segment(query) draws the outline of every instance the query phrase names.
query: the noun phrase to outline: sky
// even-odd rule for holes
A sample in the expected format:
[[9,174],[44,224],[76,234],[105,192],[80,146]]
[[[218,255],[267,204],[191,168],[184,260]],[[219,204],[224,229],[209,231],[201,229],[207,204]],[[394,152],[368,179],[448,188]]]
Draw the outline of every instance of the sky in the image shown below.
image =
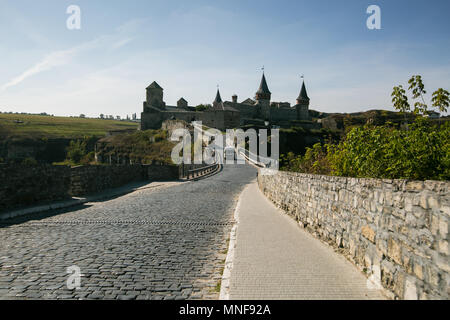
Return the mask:
[[[450,89],[450,21],[447,16],[450,9],[450,1],[380,0],[308,0],[277,1],[257,0],[196,1],[122,0],[70,0],[10,1],[0,0],[0,111],[47,113],[62,116],[85,114],[90,117],[98,117],[99,113],[124,116],[142,112],[145,89],[154,80],[164,88],[164,100],[170,106],[183,96],[192,106],[213,101],[218,85],[223,99],[228,100],[236,93],[239,101],[254,97],[260,81],[263,66],[273,101],[286,101],[294,104],[300,90],[303,74],[310,101],[310,109],[326,112],[354,112],[375,109],[392,110],[391,95],[393,86],[401,84],[405,87],[411,75],[422,74],[429,102],[432,92],[438,88]],[[371,4],[381,8],[381,30],[370,30],[365,23],[370,15],[366,11]],[[67,7],[77,4],[81,11],[81,29],[67,29]]]

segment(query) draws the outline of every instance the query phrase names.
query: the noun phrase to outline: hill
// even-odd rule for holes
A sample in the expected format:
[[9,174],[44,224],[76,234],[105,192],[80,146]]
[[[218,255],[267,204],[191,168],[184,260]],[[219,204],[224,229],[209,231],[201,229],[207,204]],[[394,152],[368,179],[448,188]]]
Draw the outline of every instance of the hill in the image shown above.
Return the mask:
[[7,139],[16,138],[34,139],[38,138],[55,139],[61,138],[74,139],[86,136],[96,136],[101,137],[106,135],[108,131],[138,129],[138,123],[133,122],[116,120],[96,119],[69,117],[62,117],[35,115],[21,114],[6,114],[0,113],[0,139]]
[[101,139],[96,143],[97,161],[105,163],[135,163],[150,164],[156,161],[162,163],[172,163],[171,158],[171,153],[175,143],[168,140],[169,134],[167,130],[158,129],[154,130],[136,131],[136,132],[110,136]]

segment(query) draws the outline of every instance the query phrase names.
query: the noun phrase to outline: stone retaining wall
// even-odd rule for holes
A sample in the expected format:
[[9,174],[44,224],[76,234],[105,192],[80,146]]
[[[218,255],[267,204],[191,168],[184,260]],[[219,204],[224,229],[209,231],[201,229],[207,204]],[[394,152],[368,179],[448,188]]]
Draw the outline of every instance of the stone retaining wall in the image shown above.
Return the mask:
[[179,179],[179,170],[177,165],[143,165],[137,164],[135,165],[114,165],[82,166],[71,168],[71,185],[70,194],[73,196],[79,196],[96,193],[109,188],[118,187],[134,181],[174,180]]
[[180,170],[179,166],[175,165],[143,165],[145,172],[146,170],[146,174],[145,178],[150,181],[155,180],[176,180],[181,177],[180,176]]
[[72,196],[82,196],[99,192],[111,188],[119,187],[128,183],[135,181],[174,180],[179,179],[179,168],[175,165],[107,165],[70,167],[66,166],[55,166],[47,164],[41,164],[30,166],[14,164],[10,165],[0,165],[0,213],[18,208],[40,203],[45,203],[68,198]]
[[274,175],[258,175],[259,187],[269,199],[299,222],[301,226],[333,246],[353,262],[368,275],[371,282],[383,286],[391,298],[408,299],[448,299],[450,289],[449,232],[450,200],[450,182],[365,179],[326,176],[285,172],[279,172]]
[[70,197],[68,193],[70,185],[70,167],[66,166],[53,166],[49,164],[44,164],[33,166],[27,166],[12,164],[2,164],[0,167],[0,212],[44,201],[53,201]]
[[96,193],[106,189],[122,186],[130,182],[144,180],[146,176],[146,172],[142,165],[126,165],[122,166],[118,165],[110,165],[106,166],[101,165],[97,166],[80,166],[71,168],[71,176],[70,195],[75,196],[81,196]]

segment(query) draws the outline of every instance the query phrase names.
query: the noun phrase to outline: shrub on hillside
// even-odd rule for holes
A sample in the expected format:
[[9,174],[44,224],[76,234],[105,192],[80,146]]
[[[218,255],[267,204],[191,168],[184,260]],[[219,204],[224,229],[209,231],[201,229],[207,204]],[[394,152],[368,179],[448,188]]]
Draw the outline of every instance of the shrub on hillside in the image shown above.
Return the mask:
[[282,157],[281,165],[283,170],[354,177],[410,179],[423,180],[427,179],[450,180],[450,123],[446,123],[441,126],[434,125],[422,118],[418,118],[407,130],[396,129],[388,124],[381,126],[365,126],[352,129],[338,145],[328,144],[317,144],[307,150],[304,156],[297,156],[290,154]]

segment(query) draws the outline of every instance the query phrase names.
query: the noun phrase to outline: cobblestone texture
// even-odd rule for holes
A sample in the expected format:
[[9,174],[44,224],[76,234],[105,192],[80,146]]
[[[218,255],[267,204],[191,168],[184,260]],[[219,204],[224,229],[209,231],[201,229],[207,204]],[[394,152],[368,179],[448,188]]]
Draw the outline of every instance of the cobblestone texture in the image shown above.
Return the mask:
[[[232,212],[240,192],[247,183],[255,178],[256,170],[248,166],[226,166],[222,172],[207,179],[182,184],[163,189],[143,189],[124,196],[102,202],[88,203],[81,207],[41,214],[28,221],[19,220],[0,226],[0,297],[9,299],[218,299],[217,285],[220,280],[227,247],[227,240],[232,224]],[[73,264],[81,268],[81,289],[67,290],[66,282],[69,276],[65,269]]]

